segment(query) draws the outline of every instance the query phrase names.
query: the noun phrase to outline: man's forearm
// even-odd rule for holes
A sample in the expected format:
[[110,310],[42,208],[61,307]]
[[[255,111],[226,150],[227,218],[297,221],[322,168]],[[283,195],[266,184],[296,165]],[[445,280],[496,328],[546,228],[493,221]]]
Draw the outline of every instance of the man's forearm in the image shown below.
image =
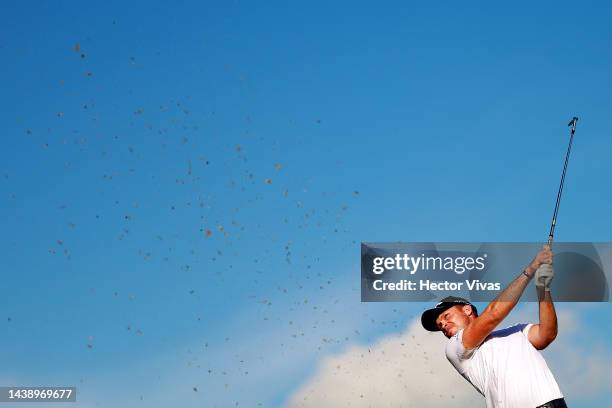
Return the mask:
[[557,317],[550,291],[545,291],[538,288],[539,308],[539,331],[541,336],[551,341],[557,336]]
[[482,314],[484,317],[485,313],[490,314],[491,318],[499,323],[506,317],[517,303],[527,285],[530,281],[537,268],[530,264],[527,268],[504,289],[485,309]]

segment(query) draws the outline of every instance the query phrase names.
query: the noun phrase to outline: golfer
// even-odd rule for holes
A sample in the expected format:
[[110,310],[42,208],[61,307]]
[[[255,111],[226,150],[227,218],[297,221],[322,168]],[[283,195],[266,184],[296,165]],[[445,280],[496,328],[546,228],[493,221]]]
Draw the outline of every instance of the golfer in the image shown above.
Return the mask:
[[[550,286],[553,276],[552,261],[553,255],[549,246],[545,245],[522,273],[515,279],[478,315],[476,308],[468,300],[451,296],[445,298],[433,308],[425,311],[421,318],[423,327],[430,331],[441,331],[449,339],[446,349],[446,356],[455,369],[485,397],[487,407],[522,408],[551,407],[567,407],[557,383],[539,350],[545,349],[557,336],[557,319],[550,291]],[[524,290],[535,274],[539,301],[539,324],[522,324],[494,331],[515,306]]]

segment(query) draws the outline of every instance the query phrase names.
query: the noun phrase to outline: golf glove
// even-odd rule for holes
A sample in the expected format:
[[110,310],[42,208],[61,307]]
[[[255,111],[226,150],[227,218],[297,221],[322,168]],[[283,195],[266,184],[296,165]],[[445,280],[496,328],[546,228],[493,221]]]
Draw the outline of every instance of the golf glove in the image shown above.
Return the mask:
[[541,264],[535,273],[535,284],[538,288],[542,288],[546,291],[550,291],[550,287],[554,274],[553,268],[552,264]]

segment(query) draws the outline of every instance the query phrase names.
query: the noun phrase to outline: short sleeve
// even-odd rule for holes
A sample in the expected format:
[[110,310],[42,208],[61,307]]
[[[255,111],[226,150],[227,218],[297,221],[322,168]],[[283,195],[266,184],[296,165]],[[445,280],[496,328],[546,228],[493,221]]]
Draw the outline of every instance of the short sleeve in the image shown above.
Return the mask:
[[524,324],[518,325],[522,327],[522,332],[527,338],[529,333],[530,328],[534,325],[531,323],[527,324]]
[[470,349],[466,349],[463,344],[462,339],[463,334],[463,330],[460,330],[459,332],[450,338],[445,349],[447,358],[453,365],[459,369],[463,362],[471,358],[474,352],[478,348]]

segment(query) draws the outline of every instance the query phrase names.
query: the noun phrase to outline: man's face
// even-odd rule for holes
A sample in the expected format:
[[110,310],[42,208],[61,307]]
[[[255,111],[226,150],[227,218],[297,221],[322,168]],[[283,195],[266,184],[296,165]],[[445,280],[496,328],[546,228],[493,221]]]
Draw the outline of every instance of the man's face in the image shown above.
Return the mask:
[[449,308],[440,314],[436,320],[436,324],[447,338],[450,338],[469,323],[469,316],[468,314],[471,310],[471,306],[467,305],[466,306],[456,305]]

